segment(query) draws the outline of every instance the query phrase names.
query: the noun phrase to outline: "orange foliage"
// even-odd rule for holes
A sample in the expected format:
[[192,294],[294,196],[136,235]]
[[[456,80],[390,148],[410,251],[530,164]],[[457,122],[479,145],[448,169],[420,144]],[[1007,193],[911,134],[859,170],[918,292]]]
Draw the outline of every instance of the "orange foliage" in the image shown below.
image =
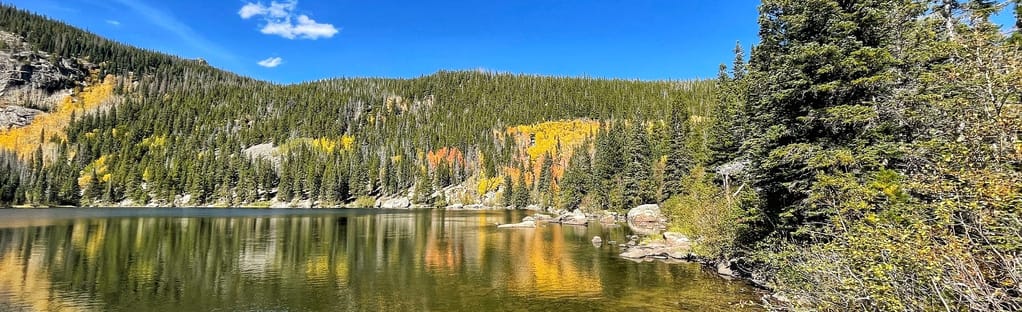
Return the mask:
[[46,138],[41,139],[46,140],[55,135],[62,139],[66,139],[65,130],[70,123],[73,112],[79,116],[87,112],[97,109],[112,96],[115,85],[115,77],[109,74],[101,83],[86,87],[78,95],[65,97],[62,102],[49,113],[40,114],[33,119],[32,123],[24,127],[5,130],[0,130],[0,148],[13,151],[22,158],[27,158],[41,145],[46,142],[41,141],[40,135],[45,131]]
[[429,165],[434,168],[439,164],[440,160],[443,160],[449,164],[457,164],[464,165],[464,155],[462,151],[457,148],[448,147],[444,147],[435,151],[430,151],[427,155],[427,160]]

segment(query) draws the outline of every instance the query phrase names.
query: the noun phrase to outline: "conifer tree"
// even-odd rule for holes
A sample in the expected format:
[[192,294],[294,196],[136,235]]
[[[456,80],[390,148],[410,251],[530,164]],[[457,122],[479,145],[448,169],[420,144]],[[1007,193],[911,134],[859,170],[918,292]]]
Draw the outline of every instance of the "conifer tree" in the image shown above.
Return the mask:
[[502,205],[505,207],[509,207],[513,206],[514,187],[513,180],[510,174],[504,174],[503,185]]
[[[834,206],[808,204],[809,191],[817,181],[825,177],[856,179],[852,175],[863,173],[862,169],[875,170],[883,157],[880,150],[866,148],[876,136],[866,138],[867,122],[877,114],[875,101],[889,91],[893,82],[891,72],[896,63],[889,49],[894,33],[891,28],[904,22],[904,16],[893,14],[905,1],[893,0],[873,0],[850,3],[833,0],[820,0],[797,2],[781,0],[764,0],[760,10],[761,43],[753,53],[749,76],[755,83],[750,85],[750,124],[759,132],[748,142],[754,169],[754,185],[760,189],[769,225],[774,225],[784,235],[799,239],[809,239],[835,210]],[[832,157],[848,153],[854,158],[871,161],[854,165],[861,170],[847,171],[848,167]]]
[[651,167],[649,143],[647,137],[645,129],[641,123],[637,123],[628,127],[628,140],[625,145],[624,154],[626,160],[622,179],[624,194],[624,204],[628,208],[653,202],[653,193],[651,179]]
[[585,197],[591,190],[591,183],[592,177],[591,162],[589,154],[589,148],[587,144],[583,144],[574,151],[570,159],[561,184],[561,208],[572,210],[579,207]]
[[518,182],[515,187],[513,192],[512,205],[516,208],[520,209],[525,207],[529,205],[530,199],[530,189],[526,183],[525,176],[525,169],[519,171],[522,173],[519,176]]
[[664,176],[664,189],[665,197],[669,197],[684,192],[682,188],[682,182],[691,170],[694,164],[693,154],[689,148],[688,141],[690,134],[689,120],[690,116],[687,109],[681,105],[675,104],[672,110],[669,125],[670,129],[669,152],[667,159]]

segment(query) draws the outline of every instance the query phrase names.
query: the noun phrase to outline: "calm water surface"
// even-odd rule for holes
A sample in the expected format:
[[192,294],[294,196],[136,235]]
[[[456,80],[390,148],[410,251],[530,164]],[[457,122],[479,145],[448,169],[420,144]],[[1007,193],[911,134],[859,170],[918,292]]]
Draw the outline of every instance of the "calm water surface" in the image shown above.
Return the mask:
[[526,214],[520,211],[458,212],[446,211],[384,212],[371,210],[136,209],[43,209],[35,210],[0,210],[0,311],[306,311],[310,310],[435,311],[467,310],[472,311],[591,311],[595,310],[668,311],[717,311],[756,310],[742,303],[755,302],[760,295],[744,283],[723,280],[693,264],[635,263],[618,257],[619,248],[607,245],[598,248],[589,243],[593,235],[622,242],[628,229],[595,225],[585,227],[550,225],[534,229],[496,229],[493,224],[517,222]]

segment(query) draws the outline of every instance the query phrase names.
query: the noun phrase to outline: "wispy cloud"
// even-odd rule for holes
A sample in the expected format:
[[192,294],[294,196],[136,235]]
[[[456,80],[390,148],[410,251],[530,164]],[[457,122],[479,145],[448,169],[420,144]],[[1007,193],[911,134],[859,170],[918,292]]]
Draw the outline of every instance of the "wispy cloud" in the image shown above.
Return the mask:
[[106,20],[105,22],[110,25],[115,26],[120,26],[121,24],[121,22],[116,20]]
[[250,19],[257,16],[265,22],[259,32],[269,35],[277,35],[289,39],[308,39],[331,38],[340,31],[331,24],[317,22],[307,15],[295,13],[298,4],[296,0],[282,2],[272,1],[269,5],[265,5],[261,2],[247,3],[237,12],[242,19]]
[[282,58],[278,57],[271,57],[256,63],[260,66],[267,68],[274,68],[282,64],[283,60]]
[[113,1],[125,6],[134,13],[140,16],[149,22],[177,36],[181,41],[194,49],[206,54],[205,57],[214,57],[234,62],[235,58],[231,53],[212,42],[204,38],[187,25],[183,23],[173,16],[167,13],[152,7],[145,3],[139,0],[113,0]]

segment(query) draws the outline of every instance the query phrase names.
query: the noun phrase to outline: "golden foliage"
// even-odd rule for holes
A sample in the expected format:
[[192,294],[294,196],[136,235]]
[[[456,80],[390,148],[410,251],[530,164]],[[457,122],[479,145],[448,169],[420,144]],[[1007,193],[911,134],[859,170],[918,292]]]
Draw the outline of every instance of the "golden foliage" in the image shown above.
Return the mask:
[[477,188],[477,195],[482,196],[490,191],[496,191],[501,185],[503,181],[502,175],[497,177],[490,178],[488,179],[484,178],[480,179]]
[[320,138],[318,139],[314,139],[311,144],[314,148],[318,149],[327,153],[333,153],[340,144],[339,144],[338,140],[336,140],[325,138]]
[[[116,80],[114,76],[108,74],[102,82],[85,88],[76,95],[66,97],[49,113],[40,114],[33,119],[32,123],[24,127],[0,130],[0,149],[6,149],[14,152],[22,158],[27,158],[42,144],[51,137],[56,136],[62,139],[66,139],[65,130],[70,123],[72,114],[80,116],[87,112],[97,109],[113,95]],[[44,131],[47,138],[40,138]]]
[[[142,140],[141,145],[145,147],[150,149],[157,148],[161,148],[166,146],[166,140],[167,140],[166,136],[151,136]],[[115,131],[116,134],[116,129],[112,129]]]
[[[574,148],[596,133],[600,126],[599,122],[591,120],[578,120],[553,121],[532,125],[524,125],[508,128],[507,133],[514,136],[517,143],[521,146],[527,147],[526,152],[531,160],[537,160],[546,153],[553,155],[568,153]],[[560,152],[556,149],[560,146]]]
[[109,164],[111,161],[112,156],[107,155],[103,155],[85,167],[80,174],[78,181],[79,186],[84,189],[87,186],[93,183],[92,178],[92,173],[95,172],[97,177],[104,182],[108,182],[113,176],[109,173]]
[[[546,122],[532,125],[522,125],[508,128],[505,135],[511,135],[519,147],[518,156],[523,162],[531,163],[530,174],[526,175],[526,179],[530,182],[532,177],[539,177],[545,155],[553,156],[552,177],[556,180],[560,180],[564,173],[567,162],[575,148],[594,136],[599,131],[600,125],[599,121],[581,119],[567,120]],[[515,168],[506,168],[505,172],[511,175],[516,182],[520,173]]]

